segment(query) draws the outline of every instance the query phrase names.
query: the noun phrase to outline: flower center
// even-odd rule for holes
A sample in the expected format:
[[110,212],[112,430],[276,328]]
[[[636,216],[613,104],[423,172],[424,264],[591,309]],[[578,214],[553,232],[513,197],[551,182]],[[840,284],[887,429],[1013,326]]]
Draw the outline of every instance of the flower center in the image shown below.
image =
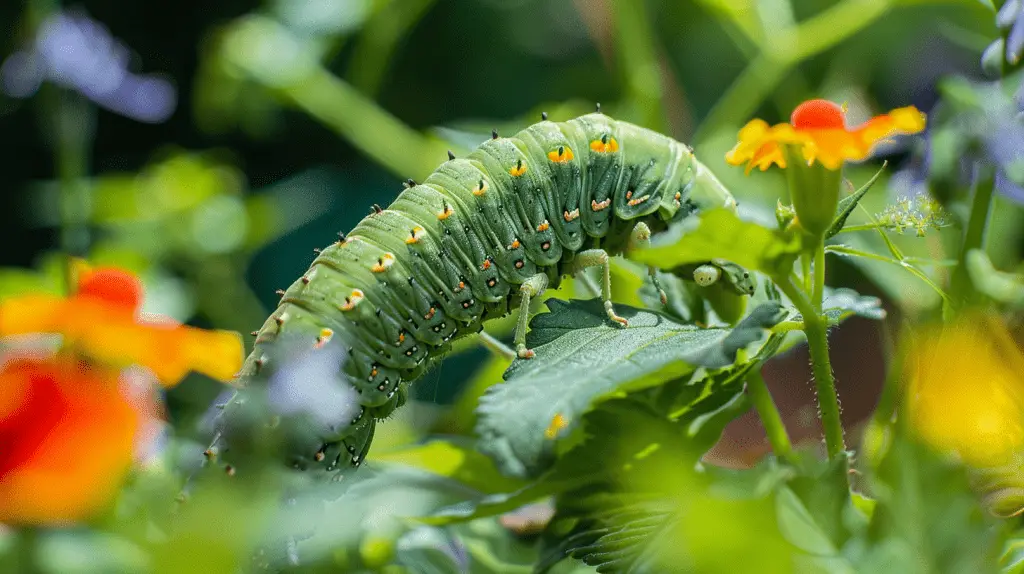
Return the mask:
[[837,104],[823,99],[808,100],[795,108],[791,116],[791,125],[798,130],[833,129],[845,129],[845,118],[843,108]]

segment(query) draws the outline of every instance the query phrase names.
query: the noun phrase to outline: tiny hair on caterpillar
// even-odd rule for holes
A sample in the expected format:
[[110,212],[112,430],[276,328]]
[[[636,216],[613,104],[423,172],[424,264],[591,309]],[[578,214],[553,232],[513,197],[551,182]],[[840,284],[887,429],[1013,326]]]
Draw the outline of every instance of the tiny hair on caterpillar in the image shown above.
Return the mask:
[[[452,154],[422,182],[410,180],[389,207],[376,207],[337,242],[319,251],[308,270],[282,293],[278,307],[255,334],[255,344],[238,377],[243,388],[221,410],[215,444],[228,457],[252,436],[232,428],[243,409],[248,389],[261,388],[278,409],[297,395],[315,396],[317,412],[286,432],[288,463],[295,468],[331,472],[358,467],[367,455],[376,424],[406,402],[409,384],[416,380],[460,338],[481,332],[486,321],[520,311],[514,335],[515,355],[523,361],[534,357],[526,343],[529,303],[546,289],[557,288],[563,277],[593,266],[602,269],[601,294],[609,324],[629,328],[611,301],[610,257],[649,243],[651,234],[708,209],[737,207],[734,198],[686,145],[650,130],[596,112],[561,123],[544,119],[507,138],[496,133],[464,158]],[[738,266],[718,259],[686,269],[682,276],[704,287],[716,283],[744,296],[754,292],[753,278]],[[649,277],[665,299],[652,267]],[[307,356],[316,368],[297,360]]]

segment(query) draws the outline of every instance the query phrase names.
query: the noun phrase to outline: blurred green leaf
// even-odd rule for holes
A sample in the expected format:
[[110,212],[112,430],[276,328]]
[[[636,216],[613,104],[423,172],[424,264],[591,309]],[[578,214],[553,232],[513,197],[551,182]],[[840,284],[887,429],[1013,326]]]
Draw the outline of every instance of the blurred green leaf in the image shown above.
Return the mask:
[[996,269],[984,251],[980,250],[973,250],[967,253],[966,260],[967,270],[974,286],[978,291],[999,302],[1018,308],[1024,306],[1024,276],[1002,272]]
[[691,219],[652,238],[652,247],[631,252],[630,258],[663,269],[670,269],[689,264],[706,262],[718,258],[727,260],[746,268],[758,270],[773,276],[786,276],[791,272],[792,266],[802,247],[799,234],[769,229],[758,224],[741,220],[735,213],[725,209],[716,209],[703,214],[699,219]]

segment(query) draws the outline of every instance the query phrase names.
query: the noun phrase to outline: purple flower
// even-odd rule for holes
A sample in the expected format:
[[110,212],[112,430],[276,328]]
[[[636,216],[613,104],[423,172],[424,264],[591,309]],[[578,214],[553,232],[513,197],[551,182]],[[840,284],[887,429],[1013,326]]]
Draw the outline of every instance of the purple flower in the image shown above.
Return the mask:
[[176,106],[177,95],[174,86],[166,79],[152,75],[136,75],[128,70],[129,51],[98,22],[84,15],[63,11],[50,15],[40,26],[33,43],[28,47],[9,56],[0,66],[0,88],[11,97],[28,98],[36,93],[44,81],[77,91],[103,108],[141,122],[160,123],[170,117]]

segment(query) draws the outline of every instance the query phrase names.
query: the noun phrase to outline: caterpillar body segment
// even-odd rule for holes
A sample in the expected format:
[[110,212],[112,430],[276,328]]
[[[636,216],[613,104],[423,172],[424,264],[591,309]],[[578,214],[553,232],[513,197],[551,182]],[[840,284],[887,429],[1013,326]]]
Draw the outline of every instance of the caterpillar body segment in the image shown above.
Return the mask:
[[[258,332],[255,345],[239,376],[249,390],[272,384],[295,351],[281,350],[280,336],[286,335],[310,358],[330,350],[339,358],[330,366],[331,390],[349,396],[345,415],[306,417],[301,435],[292,438],[294,466],[328,471],[358,466],[365,457],[376,423],[406,401],[407,385],[422,375],[432,361],[444,354],[456,338],[481,332],[483,322],[522,309],[515,337],[517,356],[528,359],[533,353],[524,345],[529,301],[548,287],[556,288],[563,276],[591,265],[604,267],[602,293],[610,321],[623,325],[610,300],[609,257],[645,241],[670,222],[713,207],[735,208],[734,198],[694,156],[689,147],[657,133],[595,112],[563,123],[542,120],[511,137],[494,137],[464,158],[450,157],[419,185],[411,181],[388,208],[376,209],[338,242],[322,250],[306,273],[285,291],[278,307]],[[222,419],[231,420],[231,410],[244,401],[245,390],[226,408]],[[226,449],[232,449],[230,436],[225,437]]]

